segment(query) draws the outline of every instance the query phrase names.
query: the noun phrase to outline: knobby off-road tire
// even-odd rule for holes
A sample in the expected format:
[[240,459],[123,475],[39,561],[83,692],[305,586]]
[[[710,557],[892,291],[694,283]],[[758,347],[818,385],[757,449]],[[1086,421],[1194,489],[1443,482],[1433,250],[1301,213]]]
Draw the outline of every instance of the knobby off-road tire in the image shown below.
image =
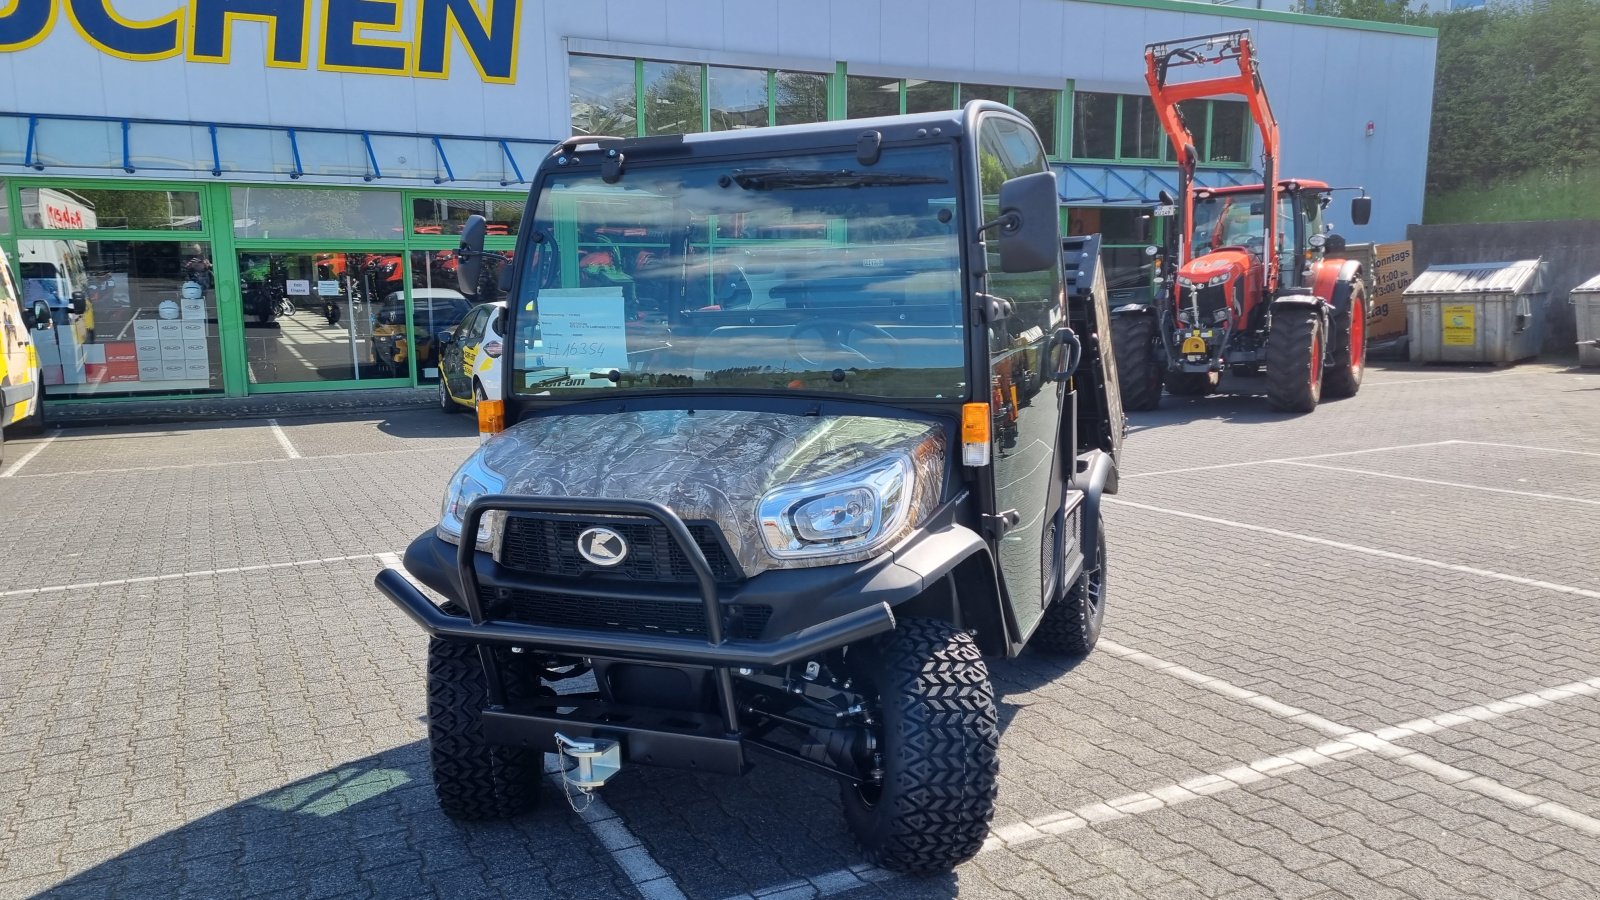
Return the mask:
[[1364,287],[1357,283],[1352,286],[1352,291],[1349,314],[1335,321],[1340,337],[1339,344],[1343,349],[1336,364],[1329,366],[1325,376],[1324,393],[1329,398],[1341,398],[1353,396],[1359,391],[1364,373],[1367,350],[1364,323],[1366,308]]
[[1284,411],[1305,413],[1314,410],[1320,399],[1323,380],[1323,324],[1321,316],[1315,310],[1285,309],[1274,314],[1267,344],[1267,400],[1273,408]]
[[[481,712],[488,702],[485,675],[476,645],[434,638],[429,643],[427,679],[431,769],[440,806],[449,817],[464,820],[507,819],[532,808],[537,802],[543,755],[533,750],[492,745],[485,741],[481,726]],[[496,648],[497,660],[506,681],[508,700],[515,701],[530,693],[529,679],[517,677],[523,661],[507,651]]]
[[1148,411],[1158,408],[1162,391],[1163,367],[1154,350],[1157,335],[1155,319],[1145,314],[1112,318],[1113,348],[1124,409],[1132,411]]
[[1219,373],[1212,371],[1198,373],[1169,373],[1166,378],[1166,390],[1176,396],[1204,396],[1212,394],[1218,389]]
[[1097,642],[1100,635],[1105,612],[1106,586],[1106,542],[1102,516],[1099,526],[1093,558],[1086,559],[1083,571],[1075,582],[1045,610],[1031,643],[1047,654],[1074,659],[1087,657]]
[[977,854],[987,834],[996,799],[998,763],[998,721],[986,666],[971,636],[946,622],[908,617],[866,649],[867,674],[877,691],[883,777],[881,788],[842,784],[842,800],[847,823],[871,863],[908,874],[944,872]]

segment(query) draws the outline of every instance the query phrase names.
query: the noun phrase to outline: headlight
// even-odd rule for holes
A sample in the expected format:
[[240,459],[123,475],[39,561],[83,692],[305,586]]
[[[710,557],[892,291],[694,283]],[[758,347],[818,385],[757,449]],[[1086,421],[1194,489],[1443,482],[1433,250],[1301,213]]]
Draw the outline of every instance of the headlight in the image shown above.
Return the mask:
[[[437,537],[449,543],[459,545],[467,509],[472,502],[481,496],[498,493],[504,490],[504,479],[482,464],[479,456],[475,454],[466,461],[452,477],[443,501],[440,520],[436,530]],[[491,510],[480,522],[475,543],[479,550],[490,550],[504,512]]]
[[1195,287],[1192,280],[1186,277],[1179,277],[1177,280],[1180,287],[1189,288]]
[[1226,283],[1230,277],[1230,273],[1225,272],[1211,278],[1207,283],[1208,286],[1220,285]]
[[768,493],[758,505],[763,539],[772,555],[785,559],[839,555],[870,549],[899,533],[910,511],[914,477],[910,458],[900,454],[849,472],[816,481],[782,486]]

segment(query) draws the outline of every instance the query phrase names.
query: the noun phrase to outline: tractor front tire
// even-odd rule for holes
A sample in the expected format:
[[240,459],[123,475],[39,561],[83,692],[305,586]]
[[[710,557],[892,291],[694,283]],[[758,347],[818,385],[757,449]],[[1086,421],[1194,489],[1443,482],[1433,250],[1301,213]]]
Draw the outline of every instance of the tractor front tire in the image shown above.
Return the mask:
[[1164,365],[1156,353],[1157,325],[1155,318],[1145,315],[1134,315],[1112,318],[1113,353],[1118,371],[1119,385],[1124,408],[1130,411],[1146,411],[1156,409],[1160,404]]
[[1047,654],[1073,659],[1087,658],[1100,637],[1105,612],[1106,584],[1106,546],[1103,516],[1098,529],[1097,545],[1093,557],[1085,560],[1084,568],[1078,579],[1045,610],[1032,642]]
[[1360,389],[1364,373],[1367,350],[1365,331],[1366,298],[1363,287],[1358,283],[1353,285],[1349,313],[1337,321],[1336,325],[1342,332],[1340,343],[1342,347],[1338,364],[1329,367],[1326,375],[1324,389],[1326,396],[1333,398],[1353,397]]
[[[533,750],[489,744],[482,731],[481,714],[488,702],[486,676],[476,644],[433,638],[428,645],[427,700],[431,769],[440,806],[449,817],[460,820],[487,820],[511,818],[534,807],[538,799],[538,780],[543,767],[543,754]],[[509,700],[527,695],[530,688],[519,658],[498,647],[494,652],[505,681]]]
[[910,617],[900,620],[895,630],[856,651],[868,658],[860,670],[876,692],[875,714],[879,719],[878,748],[883,773],[880,784],[842,784],[842,805],[849,826],[871,864],[907,873],[942,873],[975,856],[983,845],[996,802],[998,767],[998,720],[986,665],[972,636],[945,621]]
[[1274,314],[1267,342],[1267,398],[1270,405],[1277,410],[1304,413],[1314,410],[1320,399],[1323,382],[1324,325],[1322,316],[1317,311],[1294,308],[1282,310]]

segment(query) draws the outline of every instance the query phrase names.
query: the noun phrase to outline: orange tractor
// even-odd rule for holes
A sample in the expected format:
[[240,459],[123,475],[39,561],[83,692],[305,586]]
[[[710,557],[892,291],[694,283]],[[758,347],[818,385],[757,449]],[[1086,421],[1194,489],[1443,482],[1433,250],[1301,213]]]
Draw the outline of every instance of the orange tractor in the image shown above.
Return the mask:
[[[1146,45],[1147,79],[1157,115],[1179,159],[1179,197],[1163,196],[1162,213],[1173,215],[1176,227],[1169,229],[1170,278],[1159,282],[1152,304],[1126,304],[1113,311],[1114,344],[1125,406],[1132,411],[1156,408],[1163,389],[1178,396],[1213,393],[1224,369],[1237,376],[1265,375],[1268,402],[1281,411],[1310,412],[1324,395],[1343,398],[1359,391],[1365,359],[1365,290],[1358,261],[1323,258],[1326,251],[1343,249],[1343,239],[1325,232],[1321,216],[1336,189],[1321,181],[1278,177],[1279,133],[1264,90],[1249,31],[1239,31]],[[1195,184],[1196,144],[1179,107],[1185,101],[1224,95],[1243,95],[1261,138],[1264,184],[1211,188]],[[1238,72],[1174,82],[1169,76],[1190,67],[1229,66]],[[1351,222],[1363,226],[1370,218],[1371,200],[1363,191],[1351,204]]]

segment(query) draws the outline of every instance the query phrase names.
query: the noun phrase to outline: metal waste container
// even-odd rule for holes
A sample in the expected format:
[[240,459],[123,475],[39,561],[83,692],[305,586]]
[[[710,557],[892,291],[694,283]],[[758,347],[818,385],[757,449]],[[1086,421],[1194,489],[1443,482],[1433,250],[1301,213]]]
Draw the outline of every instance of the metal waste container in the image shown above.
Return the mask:
[[[1568,300],[1574,308],[1577,340],[1581,343],[1600,340],[1600,273],[1572,289]],[[1600,348],[1580,345],[1578,365],[1589,367],[1600,366]]]
[[1404,292],[1410,343],[1410,358],[1412,362],[1509,363],[1536,356],[1540,350],[1546,299],[1546,263],[1539,259],[1510,262],[1436,265],[1416,277]]

